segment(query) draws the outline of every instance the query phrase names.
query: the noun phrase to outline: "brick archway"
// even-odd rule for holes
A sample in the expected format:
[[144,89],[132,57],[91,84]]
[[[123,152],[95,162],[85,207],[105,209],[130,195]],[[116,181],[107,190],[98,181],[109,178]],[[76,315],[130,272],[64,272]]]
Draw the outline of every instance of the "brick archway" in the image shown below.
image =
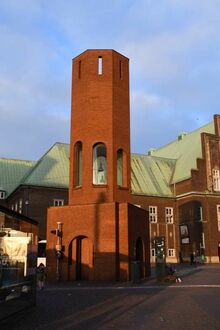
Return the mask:
[[89,280],[90,276],[91,266],[91,261],[92,257],[91,252],[91,243],[88,237],[80,235],[72,239],[69,245],[68,250],[68,279],[71,280]]

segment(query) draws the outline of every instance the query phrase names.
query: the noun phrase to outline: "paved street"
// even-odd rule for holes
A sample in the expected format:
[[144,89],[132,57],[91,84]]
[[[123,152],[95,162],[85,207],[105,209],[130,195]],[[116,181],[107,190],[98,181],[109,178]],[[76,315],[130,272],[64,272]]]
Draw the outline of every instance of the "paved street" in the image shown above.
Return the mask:
[[56,286],[48,285],[45,291],[37,291],[37,307],[29,310],[19,316],[14,317],[12,322],[7,322],[4,326],[0,326],[1,330],[6,329],[23,329],[115,329],[197,329],[201,330],[220,329],[220,266],[210,266],[208,265],[195,267],[187,265],[185,266],[179,266],[179,272],[182,276],[183,280],[181,284],[158,284],[154,278],[148,281],[136,285],[129,283],[99,284],[73,283],[54,285]]

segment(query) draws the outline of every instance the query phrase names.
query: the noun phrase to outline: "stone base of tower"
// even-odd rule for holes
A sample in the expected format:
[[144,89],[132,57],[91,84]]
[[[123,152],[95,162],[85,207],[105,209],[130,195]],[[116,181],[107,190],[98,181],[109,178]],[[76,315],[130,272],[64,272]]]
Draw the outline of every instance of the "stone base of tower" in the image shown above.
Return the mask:
[[[127,203],[104,203],[102,204],[91,204],[71,206],[56,207],[52,207],[48,209],[47,232],[47,267],[49,280],[56,280],[59,266],[60,280],[65,281],[83,280],[108,281],[127,281],[132,280],[132,261],[139,261],[141,278],[144,278],[150,275],[150,260],[149,245],[148,216],[146,211]],[[62,222],[62,228],[63,232],[62,241],[63,251],[62,256],[57,264],[56,246],[60,239],[50,231],[57,228],[57,222]]]

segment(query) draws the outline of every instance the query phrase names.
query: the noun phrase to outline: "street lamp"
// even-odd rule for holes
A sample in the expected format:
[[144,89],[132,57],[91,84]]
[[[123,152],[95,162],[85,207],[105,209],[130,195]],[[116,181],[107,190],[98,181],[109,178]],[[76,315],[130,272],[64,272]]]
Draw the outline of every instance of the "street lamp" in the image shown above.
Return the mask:
[[62,236],[63,232],[62,231],[62,227],[63,223],[61,222],[57,222],[57,227],[56,234],[57,238],[56,251],[56,259],[57,257],[56,264],[56,277],[57,281],[60,281],[61,275],[61,264],[62,250]]

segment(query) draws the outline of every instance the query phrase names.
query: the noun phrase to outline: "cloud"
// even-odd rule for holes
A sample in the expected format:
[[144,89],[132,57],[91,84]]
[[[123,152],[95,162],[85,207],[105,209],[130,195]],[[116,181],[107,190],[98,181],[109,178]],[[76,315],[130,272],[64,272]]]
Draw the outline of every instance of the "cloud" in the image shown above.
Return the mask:
[[131,105],[135,112],[140,111],[144,108],[148,111],[155,110],[155,108],[159,108],[161,105],[165,103],[165,100],[162,100],[159,95],[151,94],[144,93],[138,90],[139,91],[133,91],[131,94]]
[[[71,62],[71,56],[69,59],[69,64],[65,63],[66,59],[66,48],[59,43],[47,33],[42,33],[45,27],[40,26],[40,20],[42,13],[42,1],[37,2],[33,1],[19,1],[14,4],[14,1],[8,1],[4,9],[2,2],[0,5],[2,19],[0,25],[0,40],[1,44],[0,63],[0,112],[1,118],[0,145],[1,157],[6,157],[32,159],[38,159],[55,141],[69,142],[69,137]],[[28,7],[28,15],[24,15],[23,9]]]
[[131,85],[131,115],[132,151],[142,152],[151,147],[161,145],[176,137],[180,131],[189,131],[211,120],[214,113],[218,113],[220,62],[219,58],[220,48],[220,4],[219,0],[208,1],[204,0],[163,0],[159,1],[147,0],[114,0],[107,2],[99,0],[66,1],[52,0],[9,0],[0,2],[0,114],[1,118],[0,145],[1,156],[35,159],[56,141],[69,141],[70,94],[71,88],[71,59],[87,48],[113,48],[130,58]]
[[1,146],[1,157],[38,160],[55,142],[60,142],[69,143],[69,118],[62,116],[55,115],[44,113],[42,114],[40,110],[35,112],[31,111],[28,113],[20,109],[16,111],[10,114],[7,110],[3,113],[1,109],[1,120],[5,124],[1,126],[0,139],[5,142]]
[[194,113],[193,117],[190,111],[176,111],[172,101],[173,100],[165,99],[158,95],[152,95],[138,92],[131,96],[131,151],[137,153],[146,153],[151,148],[157,148],[162,146],[177,138],[178,134],[182,131],[190,132],[204,123],[200,120],[199,114]]

